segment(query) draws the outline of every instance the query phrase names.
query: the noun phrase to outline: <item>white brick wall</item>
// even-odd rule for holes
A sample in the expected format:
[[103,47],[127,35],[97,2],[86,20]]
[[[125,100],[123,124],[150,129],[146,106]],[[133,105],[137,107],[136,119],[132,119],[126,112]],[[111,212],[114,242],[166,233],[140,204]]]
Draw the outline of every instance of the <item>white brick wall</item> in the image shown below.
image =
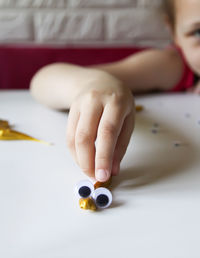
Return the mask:
[[169,43],[169,35],[158,12],[157,8],[161,0],[0,0],[0,43],[21,43],[44,44],[82,45],[117,46],[121,45],[126,46],[138,45],[143,46],[160,46]]

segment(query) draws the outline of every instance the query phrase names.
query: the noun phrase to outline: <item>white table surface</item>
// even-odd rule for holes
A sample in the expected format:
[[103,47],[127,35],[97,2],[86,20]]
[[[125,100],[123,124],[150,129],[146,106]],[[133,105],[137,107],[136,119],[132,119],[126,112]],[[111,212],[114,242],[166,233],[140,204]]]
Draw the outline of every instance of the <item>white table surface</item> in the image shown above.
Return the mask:
[[[145,110],[137,115],[135,132],[132,137],[127,153],[122,163],[120,176],[114,178],[113,189],[114,202],[111,208],[95,213],[80,209],[74,193],[74,187],[77,182],[85,177],[72,159],[66,146],[65,139],[65,131],[67,120],[67,114],[50,110],[36,103],[26,91],[12,92],[0,91],[0,118],[8,120],[15,125],[15,129],[47,141],[53,142],[55,146],[46,146],[40,143],[24,141],[0,142],[0,257],[41,258],[73,257],[82,258],[122,257],[151,258],[200,258],[200,252],[200,97],[192,95],[155,95],[138,97],[136,103],[145,105]],[[156,135],[150,131],[154,123],[159,123],[159,131]],[[180,141],[183,145],[174,148],[175,141]]]

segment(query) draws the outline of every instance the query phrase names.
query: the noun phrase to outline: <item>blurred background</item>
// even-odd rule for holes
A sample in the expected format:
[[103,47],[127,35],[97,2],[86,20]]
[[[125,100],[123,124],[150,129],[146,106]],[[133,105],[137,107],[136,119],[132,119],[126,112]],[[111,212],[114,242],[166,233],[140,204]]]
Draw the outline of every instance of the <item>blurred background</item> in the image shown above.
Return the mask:
[[39,68],[49,63],[56,62],[68,62],[83,65],[87,65],[114,61],[141,50],[145,48],[154,47],[163,47],[169,44],[170,38],[159,11],[159,7],[161,0],[0,0],[0,89],[21,88],[28,88],[30,79]]

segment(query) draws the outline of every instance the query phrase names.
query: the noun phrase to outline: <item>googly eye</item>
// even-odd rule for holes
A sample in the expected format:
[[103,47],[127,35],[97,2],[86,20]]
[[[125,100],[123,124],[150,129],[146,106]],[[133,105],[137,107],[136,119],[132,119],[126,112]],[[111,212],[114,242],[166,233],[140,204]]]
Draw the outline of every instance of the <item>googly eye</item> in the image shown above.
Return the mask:
[[78,195],[82,198],[87,198],[91,196],[94,191],[94,187],[92,183],[88,180],[83,180],[79,182],[76,186],[76,191]]
[[92,196],[95,201],[97,207],[102,209],[106,208],[110,206],[112,202],[112,195],[110,191],[106,188],[102,187],[98,188],[94,191],[94,192]]

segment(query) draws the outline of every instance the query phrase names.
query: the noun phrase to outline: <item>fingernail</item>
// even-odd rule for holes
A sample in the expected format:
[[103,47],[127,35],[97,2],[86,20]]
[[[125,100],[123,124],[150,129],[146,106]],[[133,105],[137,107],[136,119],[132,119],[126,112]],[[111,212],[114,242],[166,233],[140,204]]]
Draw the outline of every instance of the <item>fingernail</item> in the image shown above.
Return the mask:
[[100,169],[96,171],[96,180],[102,182],[107,181],[109,179],[110,175],[109,171],[107,170]]

